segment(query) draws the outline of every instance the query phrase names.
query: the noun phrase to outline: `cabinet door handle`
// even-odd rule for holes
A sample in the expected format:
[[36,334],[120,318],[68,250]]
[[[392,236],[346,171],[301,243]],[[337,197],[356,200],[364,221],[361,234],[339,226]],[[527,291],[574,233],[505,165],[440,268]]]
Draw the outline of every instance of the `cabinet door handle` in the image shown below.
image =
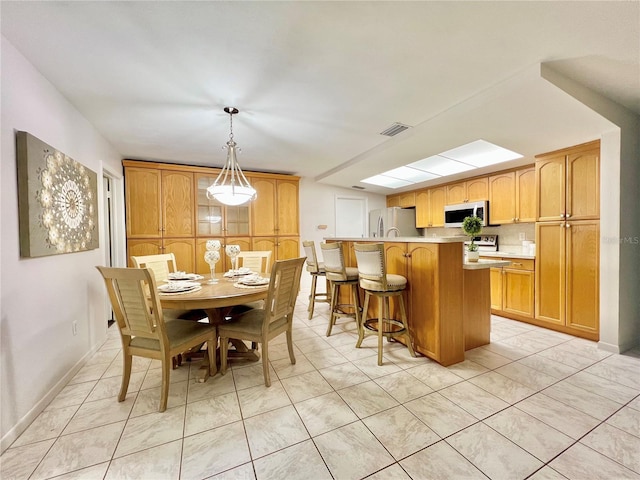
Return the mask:
[[519,222],[519,217],[516,217],[515,220],[517,222]]
[[566,223],[565,226],[566,228],[570,228],[572,226],[568,223]]
[[571,216],[570,212],[569,214],[568,212],[565,216],[565,218],[570,218]]
[[515,266],[524,266],[522,265],[524,264],[520,263],[513,262],[512,265]]
[[563,213],[561,213],[560,216],[560,218],[565,218],[565,214]]

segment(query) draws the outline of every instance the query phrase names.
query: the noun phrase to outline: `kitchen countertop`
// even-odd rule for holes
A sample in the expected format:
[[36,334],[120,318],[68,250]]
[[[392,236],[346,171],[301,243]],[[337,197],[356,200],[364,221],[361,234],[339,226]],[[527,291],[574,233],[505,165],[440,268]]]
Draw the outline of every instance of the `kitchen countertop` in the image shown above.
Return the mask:
[[485,269],[503,267],[508,266],[512,263],[510,261],[496,260],[483,259],[479,259],[478,262],[469,262],[465,259],[463,263],[463,270],[478,270]]
[[528,259],[535,260],[535,255],[526,254],[522,253],[522,248],[519,246],[514,246],[510,247],[502,247],[497,251],[480,251],[480,257],[496,257],[501,258],[503,257],[519,259]]
[[389,242],[412,243],[461,243],[468,239],[466,236],[441,236],[439,237],[325,237],[324,240],[360,242]]

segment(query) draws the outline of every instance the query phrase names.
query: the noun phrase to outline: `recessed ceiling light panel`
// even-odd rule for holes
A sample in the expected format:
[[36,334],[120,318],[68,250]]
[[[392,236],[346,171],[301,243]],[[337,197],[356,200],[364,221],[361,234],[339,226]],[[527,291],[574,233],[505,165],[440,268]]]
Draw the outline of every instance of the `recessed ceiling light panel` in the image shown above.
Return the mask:
[[474,169],[474,166],[463,163],[443,157],[444,156],[435,155],[419,161],[409,164],[410,167],[428,172],[440,176],[446,176]]
[[433,179],[438,177],[438,175],[414,168],[412,168],[409,166],[405,166],[390,170],[382,173],[382,175],[391,177],[407,181],[413,183],[418,183],[424,181]]
[[472,165],[478,168],[516,159],[523,157],[520,154],[498,146],[483,140],[478,140],[455,148],[442,153],[440,155],[448,158]]
[[362,182],[390,188],[398,188],[407,186],[440,177],[448,176],[479,168],[504,162],[522,157],[522,155],[498,146],[484,140],[478,140],[436,155],[393,169],[363,180]]
[[398,188],[412,185],[412,183],[407,181],[390,177],[383,175],[376,175],[371,177],[361,180],[361,182],[385,187],[390,188]]

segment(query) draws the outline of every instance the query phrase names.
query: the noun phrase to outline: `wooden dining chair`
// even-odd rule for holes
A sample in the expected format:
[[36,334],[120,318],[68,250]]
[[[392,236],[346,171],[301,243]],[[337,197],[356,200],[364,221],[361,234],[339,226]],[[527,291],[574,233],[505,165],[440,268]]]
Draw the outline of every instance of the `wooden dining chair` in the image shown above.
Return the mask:
[[305,257],[295,259],[276,261],[271,271],[268,295],[263,308],[249,310],[230,323],[225,323],[218,326],[218,333],[220,338],[221,374],[226,373],[227,364],[228,344],[230,338],[245,340],[262,344],[262,359],[264,380],[267,387],[271,385],[269,372],[268,349],[268,342],[273,338],[285,332],[291,364],[297,363],[293,351],[292,330],[293,316]]
[[135,268],[151,268],[157,283],[166,282],[168,279],[169,274],[177,271],[175,256],[172,252],[165,254],[160,254],[141,256],[130,256]]
[[162,380],[159,412],[166,411],[167,405],[172,357],[206,342],[209,359],[209,375],[216,374],[216,349],[217,339],[215,326],[186,320],[175,320],[165,322],[158,294],[154,271],[149,268],[115,268],[96,266],[103,277],[122,340],[123,364],[123,375],[118,401],[125,401],[130,378],[133,355],[160,360],[162,364]]
[[272,251],[241,251],[238,255],[238,267],[246,267],[257,273],[264,272],[269,272],[271,267],[271,261]]
[[[135,268],[149,268],[153,272],[156,283],[168,282],[169,274],[178,271],[174,253],[172,253],[141,256],[130,256]],[[207,319],[207,313],[201,309],[190,310],[164,309],[164,317],[165,321],[169,321],[173,319],[200,321]],[[201,356],[200,348],[196,348],[189,352],[183,352],[175,357],[172,362],[174,369],[181,365],[183,360]]]

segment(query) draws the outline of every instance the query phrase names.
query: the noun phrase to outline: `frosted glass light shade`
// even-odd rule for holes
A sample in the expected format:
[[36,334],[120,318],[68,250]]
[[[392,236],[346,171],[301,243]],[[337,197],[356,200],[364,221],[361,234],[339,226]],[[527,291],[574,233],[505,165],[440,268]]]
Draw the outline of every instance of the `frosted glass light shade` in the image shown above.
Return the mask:
[[235,206],[243,204],[255,198],[256,194],[256,190],[250,186],[240,186],[225,184],[227,185],[213,185],[207,188],[208,193],[221,203],[230,206]]

